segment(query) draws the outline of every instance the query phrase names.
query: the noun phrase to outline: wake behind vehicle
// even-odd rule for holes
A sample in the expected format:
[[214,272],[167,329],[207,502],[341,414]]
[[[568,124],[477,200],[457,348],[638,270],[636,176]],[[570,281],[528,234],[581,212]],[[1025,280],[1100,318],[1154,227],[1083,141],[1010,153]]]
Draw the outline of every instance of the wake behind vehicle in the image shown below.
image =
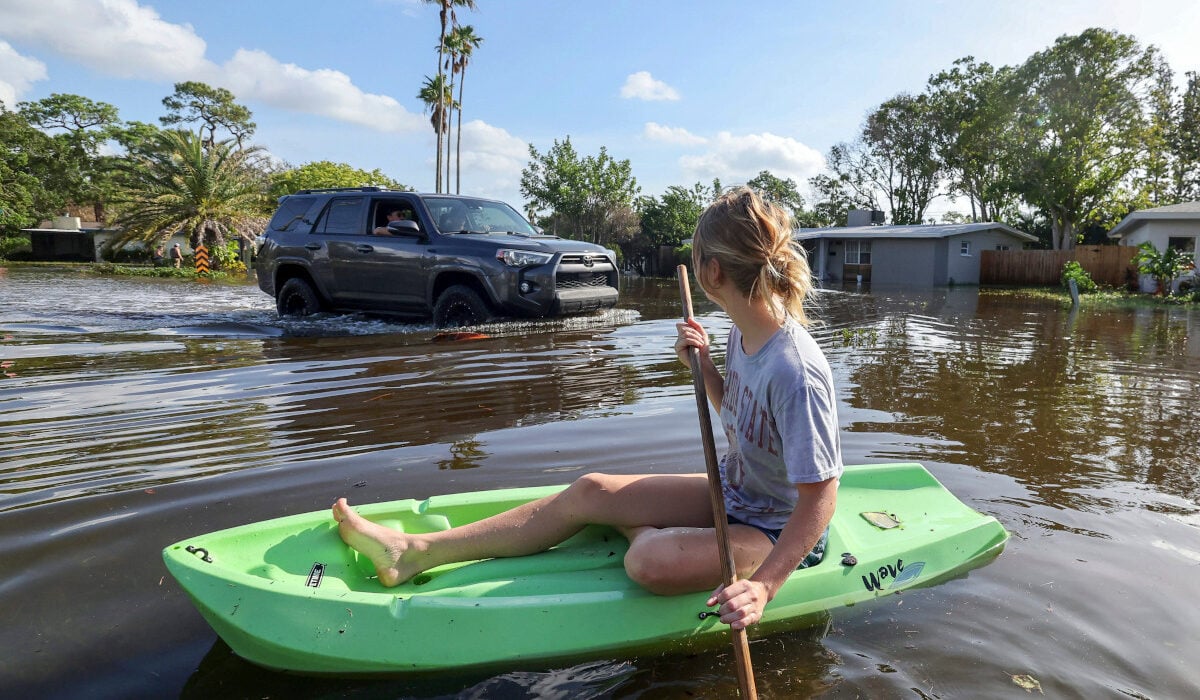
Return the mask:
[[260,289],[276,298],[279,315],[306,315],[323,311],[367,312],[430,319],[439,327],[475,325],[502,316],[534,318],[570,315],[614,307],[619,295],[615,252],[597,245],[542,234],[510,206],[500,201],[463,196],[395,191],[377,187],[305,190],[283,197],[261,240],[256,265]]

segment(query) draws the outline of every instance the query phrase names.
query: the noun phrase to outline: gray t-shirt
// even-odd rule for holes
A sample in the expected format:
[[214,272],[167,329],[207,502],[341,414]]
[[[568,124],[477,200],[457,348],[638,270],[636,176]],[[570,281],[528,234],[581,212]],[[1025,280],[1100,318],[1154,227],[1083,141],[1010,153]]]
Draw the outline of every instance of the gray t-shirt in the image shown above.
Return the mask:
[[747,355],[742,348],[741,335],[735,325],[731,328],[726,356],[724,395],[719,414],[730,448],[720,464],[727,514],[749,524],[772,529],[782,529],[794,509],[797,498],[796,483],[814,483],[840,476],[843,467],[835,395],[831,369],[821,349],[803,326],[791,319],[754,355]]

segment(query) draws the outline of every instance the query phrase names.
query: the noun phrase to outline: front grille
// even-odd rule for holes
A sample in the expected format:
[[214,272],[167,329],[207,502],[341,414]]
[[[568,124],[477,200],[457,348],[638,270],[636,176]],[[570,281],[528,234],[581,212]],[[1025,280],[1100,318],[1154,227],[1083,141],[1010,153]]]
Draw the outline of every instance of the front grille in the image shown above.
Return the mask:
[[593,287],[601,287],[608,286],[608,275],[604,273],[594,273],[590,272],[580,273],[566,273],[560,271],[556,278],[556,288],[561,290],[566,289],[575,289]]
[[561,264],[566,265],[586,265],[589,260],[593,264],[598,264],[603,265],[608,263],[608,259],[601,254],[591,253],[564,253],[561,259]]

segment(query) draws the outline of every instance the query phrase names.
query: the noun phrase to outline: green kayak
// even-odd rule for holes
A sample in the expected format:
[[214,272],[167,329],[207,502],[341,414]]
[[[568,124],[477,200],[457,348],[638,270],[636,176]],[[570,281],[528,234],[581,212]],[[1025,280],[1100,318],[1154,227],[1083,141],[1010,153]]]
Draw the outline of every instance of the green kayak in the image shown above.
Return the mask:
[[[433,671],[586,657],[642,650],[686,647],[703,641],[727,639],[728,628],[713,617],[701,618],[708,592],[662,597],[644,591],[626,576],[622,563],[627,541],[612,529],[591,526],[559,546],[535,556],[477,561],[435,568],[391,589],[378,584],[371,563],[343,544],[327,509],[238,527],[185,540],[164,549],[165,564],[219,636],[241,657],[265,667],[309,673],[361,674]],[[989,561],[1000,553],[1009,534],[996,520],[965,506],[919,464],[848,466],[841,480],[825,561],[794,573],[772,602],[756,632],[769,631],[820,612],[943,580]],[[364,517],[410,532],[429,532],[476,520],[563,488],[558,486],[497,490],[357,506]]]

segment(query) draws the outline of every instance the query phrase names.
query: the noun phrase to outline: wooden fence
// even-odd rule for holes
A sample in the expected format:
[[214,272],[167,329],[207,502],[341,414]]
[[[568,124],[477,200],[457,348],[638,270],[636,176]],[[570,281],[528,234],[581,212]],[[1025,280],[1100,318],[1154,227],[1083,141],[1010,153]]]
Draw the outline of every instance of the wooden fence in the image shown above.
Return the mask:
[[1123,246],[1080,246],[1070,250],[1009,250],[1005,251],[985,250],[981,252],[980,284],[1048,286],[1060,284],[1063,265],[1075,259],[1097,284],[1115,287],[1125,287],[1135,283],[1137,278],[1137,268],[1131,261],[1137,251],[1137,247]]

